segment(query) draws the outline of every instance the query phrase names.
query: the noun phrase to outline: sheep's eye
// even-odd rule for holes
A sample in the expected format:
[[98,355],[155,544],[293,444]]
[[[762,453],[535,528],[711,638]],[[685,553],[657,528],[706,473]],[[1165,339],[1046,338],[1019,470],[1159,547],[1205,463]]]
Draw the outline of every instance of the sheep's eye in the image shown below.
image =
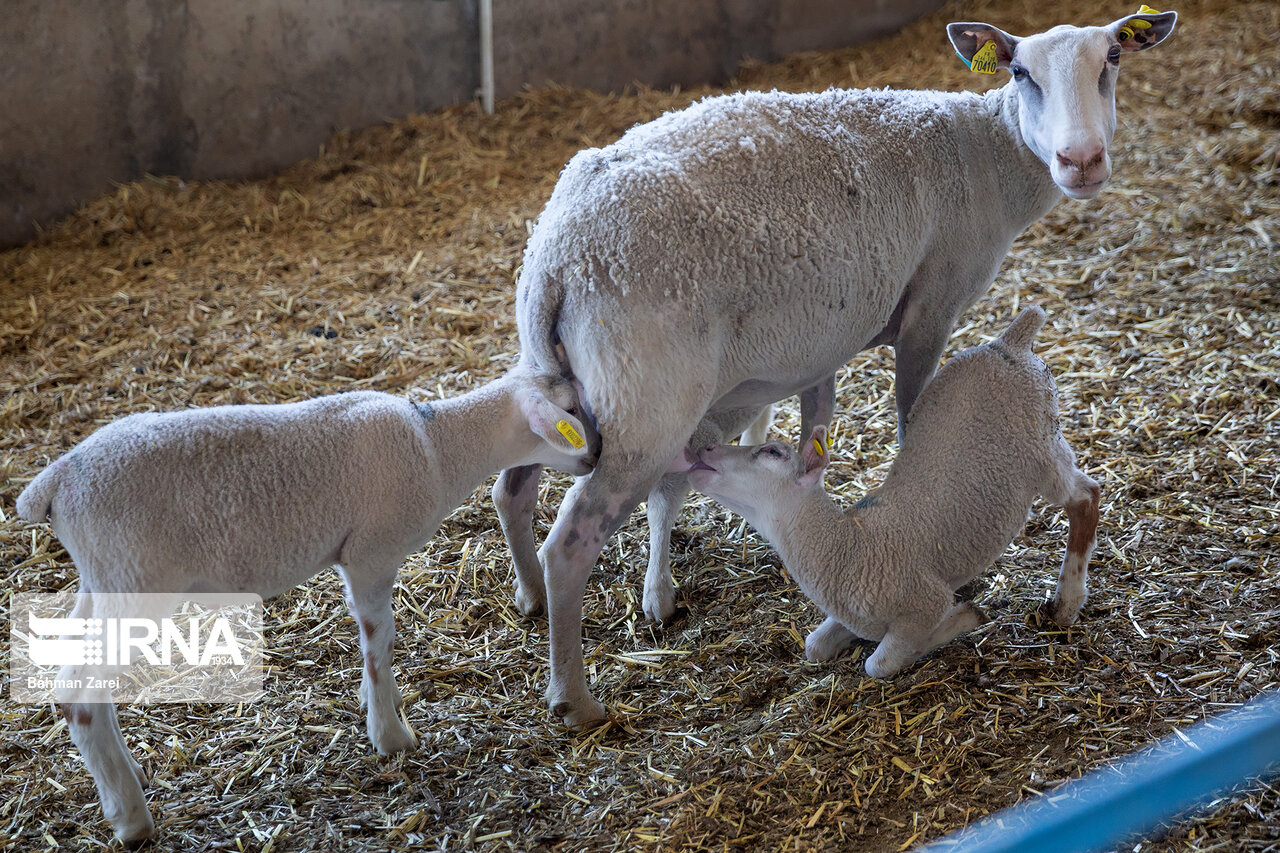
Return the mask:
[[1020,81],[1028,77],[1026,69],[1021,66],[1010,66],[1010,72],[1015,80],[1019,80]]
[[768,445],[762,451],[771,457],[780,459],[785,458],[785,455],[781,449],[772,445]]
[[1107,56],[1108,63],[1113,64],[1118,64],[1121,53],[1120,47],[1116,46],[1111,49]]

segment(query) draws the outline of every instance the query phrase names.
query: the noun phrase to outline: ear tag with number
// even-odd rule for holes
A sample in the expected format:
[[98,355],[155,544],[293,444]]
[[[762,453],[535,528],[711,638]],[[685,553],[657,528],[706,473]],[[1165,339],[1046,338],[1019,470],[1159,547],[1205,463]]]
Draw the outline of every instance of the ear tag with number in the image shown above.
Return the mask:
[[557,422],[556,428],[575,449],[581,449],[586,443],[583,438],[568,421],[562,419]]
[[995,74],[998,69],[998,60],[996,46],[994,41],[987,41],[974,55],[970,63],[970,69],[976,73]]

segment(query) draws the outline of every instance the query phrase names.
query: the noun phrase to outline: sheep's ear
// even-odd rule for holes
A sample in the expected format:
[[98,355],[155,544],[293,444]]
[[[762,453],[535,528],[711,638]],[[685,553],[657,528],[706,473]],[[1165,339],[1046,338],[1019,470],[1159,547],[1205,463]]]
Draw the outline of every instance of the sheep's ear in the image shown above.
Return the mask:
[[1124,52],[1135,52],[1145,50],[1155,46],[1165,40],[1172,31],[1176,23],[1178,13],[1170,11],[1162,13],[1143,5],[1137,14],[1125,17],[1114,22],[1107,28],[1116,38]]
[[800,455],[802,468],[799,478],[800,483],[806,485],[813,485],[821,482],[830,459],[830,442],[827,430],[824,426],[816,426],[813,430],[810,438],[801,449]]
[[999,69],[1008,69],[1019,38],[989,24],[973,22],[948,23],[947,34],[957,54],[971,70],[981,73],[994,74]]
[[520,404],[531,430],[554,448],[571,456],[586,456],[589,452],[586,430],[579,419],[551,401],[539,391],[535,390],[525,396]]

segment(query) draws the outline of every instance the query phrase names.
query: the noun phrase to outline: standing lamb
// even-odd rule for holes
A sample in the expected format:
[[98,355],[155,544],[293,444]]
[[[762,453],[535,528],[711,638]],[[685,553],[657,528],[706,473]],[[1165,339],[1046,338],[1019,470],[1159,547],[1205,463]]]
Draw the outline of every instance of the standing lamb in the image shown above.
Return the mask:
[[[571,727],[598,722],[606,712],[587,687],[582,655],[581,604],[587,578],[605,543],[647,494],[655,544],[662,544],[687,491],[687,476],[663,477],[691,438],[698,447],[745,429],[766,405],[800,391],[820,388],[861,349],[886,343],[895,346],[899,424],[933,371],[956,319],[989,285],[1014,238],[1065,195],[1082,199],[1095,196],[1112,174],[1108,150],[1115,126],[1114,91],[1121,54],[1151,48],[1172,32],[1177,15],[1144,11],[1101,27],[1062,26],[1022,39],[983,23],[951,23],[947,31],[959,55],[975,69],[1007,69],[1014,79],[985,94],[920,91],[827,91],[819,94],[745,93],[711,98],[633,129],[607,148],[581,151],[567,164],[529,242],[516,295],[523,362],[549,369],[560,340],[603,439],[603,453],[593,473],[568,493],[538,560],[530,527],[538,470],[505,471],[494,491],[513,550],[519,606],[527,613],[548,607],[550,642],[549,705]],[[674,608],[666,546],[652,552],[644,604],[647,615],[664,620]]]
[[1030,348],[1045,315],[1040,308],[1027,308],[997,340],[955,355],[930,381],[910,412],[898,454],[882,484],[845,513],[826,494],[821,481],[829,460],[825,428],[819,425],[799,455],[786,444],[707,448],[698,454],[689,474],[695,488],[743,516],[777,549],[792,577],[829,618],[806,639],[806,656],[814,663],[829,660],[859,638],[880,642],[865,664],[868,675],[887,679],[936,647],[978,626],[986,618],[971,601],[955,602],[954,591],[983,572],[1021,531],[1036,495],[1066,507],[1069,523],[1068,544],[1052,606],[1053,619],[1063,627],[1074,623],[1086,599],[1087,566],[1095,544],[1100,492],[1098,484],[1076,467],[1075,456],[1059,430],[1056,386],[1044,363]]
[[[269,599],[333,565],[340,568],[365,661],[360,689],[373,746],[383,755],[411,748],[414,737],[396,716],[401,698],[390,667],[393,642],[392,587],[402,561],[433,537],[442,519],[494,471],[515,465],[547,465],[580,475],[591,469],[589,435],[576,415],[576,394],[567,380],[521,368],[458,398],[421,404],[380,392],[357,391],[290,404],[228,406],[161,414],[135,414],[103,427],[40,473],[18,497],[18,515],[31,523],[48,519],[80,571],[82,593],[250,592]],[[143,771],[125,747],[109,689],[58,695],[72,737],[95,780],[105,815],[123,841],[133,843],[155,835],[142,792]],[[145,615],[94,613],[92,598],[80,597],[73,617]],[[84,682],[81,667],[59,672],[60,683]],[[108,679],[113,675],[96,667],[92,674]]]

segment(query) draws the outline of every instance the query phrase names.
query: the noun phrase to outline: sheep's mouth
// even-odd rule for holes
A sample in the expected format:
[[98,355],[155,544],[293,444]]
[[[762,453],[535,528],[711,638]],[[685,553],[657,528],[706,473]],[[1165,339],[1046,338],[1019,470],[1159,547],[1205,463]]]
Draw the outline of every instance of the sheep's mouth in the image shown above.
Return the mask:
[[705,471],[714,473],[717,469],[709,465],[701,459],[697,459],[689,469],[690,473],[700,471]]

